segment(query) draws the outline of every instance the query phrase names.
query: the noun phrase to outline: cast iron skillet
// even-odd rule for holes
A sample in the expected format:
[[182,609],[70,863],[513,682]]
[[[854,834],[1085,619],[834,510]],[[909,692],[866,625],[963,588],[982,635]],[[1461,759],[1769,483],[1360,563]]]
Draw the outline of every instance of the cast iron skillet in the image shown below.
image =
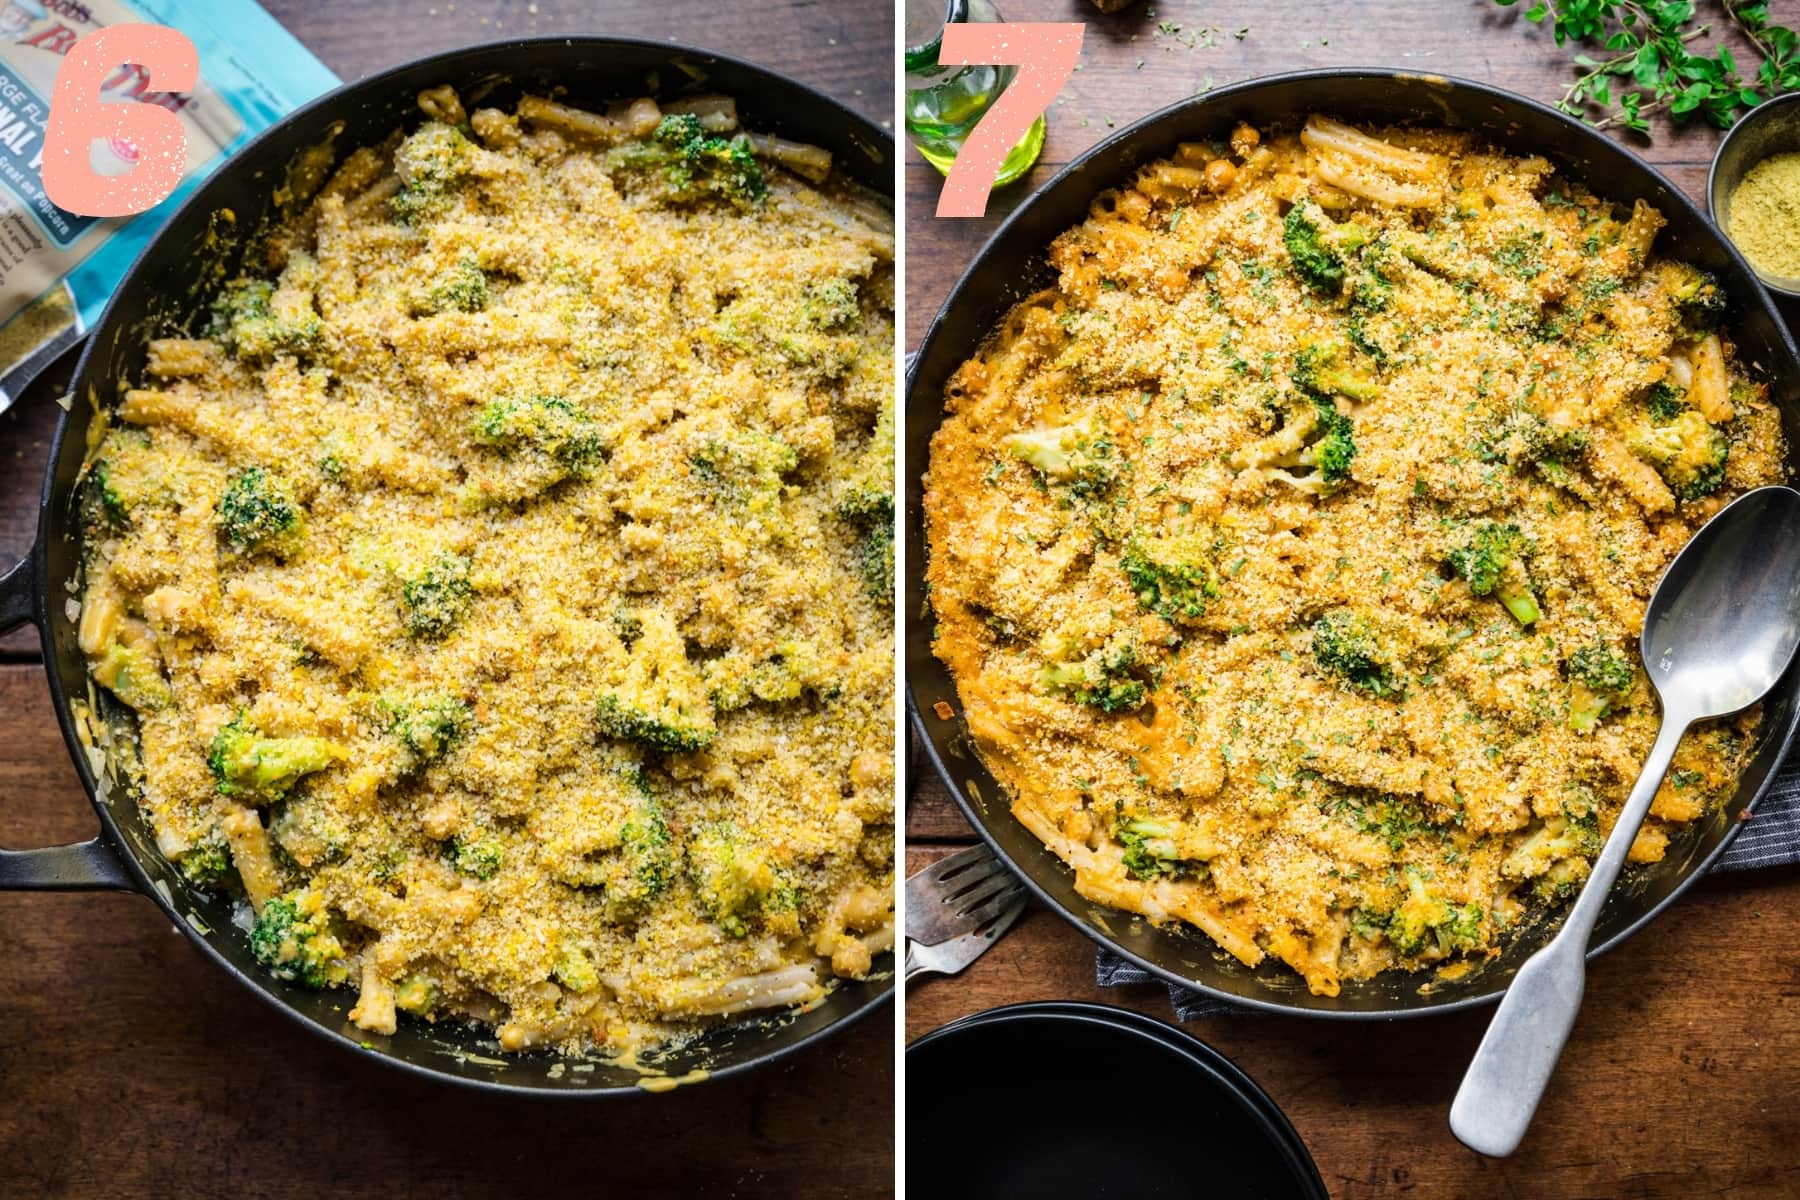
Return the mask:
[[[1327,1200],[1327,1192],[1302,1139],[1272,1099],[1230,1058],[1181,1030],[1131,1010],[1086,1003],[1054,1002],[1014,1005],[975,1013],[925,1035],[908,1046],[908,1162],[919,1177],[932,1179],[934,1200],[1042,1200],[1046,1197],[1128,1196],[1230,1200]],[[980,1115],[963,1137],[946,1137],[938,1119],[942,1095],[956,1093],[959,1110]],[[1090,1099],[1071,1121],[1070,1096]],[[967,1134],[978,1134],[981,1153],[972,1153]]]
[[[73,494],[95,402],[111,405],[125,381],[142,377],[146,335],[184,324],[206,309],[209,288],[234,274],[243,241],[213,234],[218,212],[232,209],[239,233],[257,227],[297,153],[323,142],[334,122],[345,126],[333,144],[338,157],[421,119],[414,98],[424,87],[453,83],[466,101],[509,106],[522,90],[560,90],[572,103],[594,105],[618,98],[712,90],[736,97],[746,126],[829,148],[837,167],[878,195],[893,197],[893,136],[817,91],[748,63],[711,52],[631,39],[525,39],[477,46],[424,59],[340,88],[278,122],[221,167],[170,220],[122,282],[89,341],[75,372],[68,414],[58,420],[32,554],[0,579],[0,632],[30,621],[39,627],[53,702],[76,769],[99,817],[102,833],[90,842],[39,850],[0,851],[0,889],[128,889],[148,894],[205,956],[281,1011],[342,1046],[422,1074],[487,1090],[548,1095],[587,1096],[637,1093],[642,1075],[599,1061],[589,1064],[547,1054],[501,1056],[491,1036],[454,1022],[406,1023],[390,1038],[350,1027],[346,1014],[354,998],[344,990],[313,992],[276,981],[253,963],[244,934],[231,926],[229,901],[194,891],[155,848],[153,832],[129,797],[97,789],[95,768],[79,741],[69,702],[89,693],[84,664],[65,605],[83,556]],[[726,1025],[654,1060],[670,1077],[718,1078],[773,1062],[865,1015],[892,995],[891,957],[875,979],[839,987],[812,1009]]]
[[[931,651],[933,623],[925,591],[921,472],[940,421],[945,383],[1012,304],[1054,280],[1043,254],[1053,237],[1084,219],[1090,199],[1183,141],[1223,140],[1236,122],[1292,128],[1315,110],[1350,122],[1435,124],[1473,130],[1503,148],[1551,158],[1560,174],[1627,206],[1642,197],[1669,218],[1657,245],[1718,274],[1731,299],[1730,325],[1741,358],[1771,383],[1795,463],[1800,461],[1800,367],[1794,343],[1749,267],[1695,205],[1637,157],[1592,130],[1545,106],[1480,83],[1382,69],[1302,71],[1245,82],[1166,108],[1121,131],[1070,164],[1010,217],[960,278],[928,331],[908,374],[906,417],[906,668],[911,716],[929,758],[973,825],[1045,902],[1093,940],[1168,980],[1221,999],[1269,1011],[1349,1018],[1400,1017],[1473,1006],[1497,998],[1523,960],[1546,940],[1547,928],[1526,929],[1500,957],[1455,982],[1396,972],[1345,985],[1337,997],[1311,995],[1293,971],[1271,958],[1252,971],[1218,949],[1195,929],[1155,926],[1129,914],[1095,905],[1075,893],[1072,872],[1010,815],[1006,796],[974,754],[961,715],[941,719],[936,706],[958,707],[953,682]],[[1800,668],[1791,668],[1766,701],[1755,752],[1732,801],[1720,812],[1676,835],[1663,862],[1630,875],[1603,911],[1592,953],[1609,950],[1658,914],[1717,858],[1736,831],[1739,811],[1753,807],[1768,785],[1800,719]]]

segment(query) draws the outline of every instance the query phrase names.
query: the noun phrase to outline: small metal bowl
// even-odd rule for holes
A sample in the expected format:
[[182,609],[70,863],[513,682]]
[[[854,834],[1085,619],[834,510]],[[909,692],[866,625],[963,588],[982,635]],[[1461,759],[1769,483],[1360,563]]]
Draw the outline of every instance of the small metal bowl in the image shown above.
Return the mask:
[[[1710,167],[1707,184],[1708,211],[1721,232],[1730,239],[1730,197],[1749,170],[1775,154],[1800,151],[1800,93],[1792,93],[1761,103],[1742,118],[1722,139]],[[1764,271],[1746,255],[1746,260],[1768,289],[1786,297],[1800,298],[1800,277],[1779,276]]]

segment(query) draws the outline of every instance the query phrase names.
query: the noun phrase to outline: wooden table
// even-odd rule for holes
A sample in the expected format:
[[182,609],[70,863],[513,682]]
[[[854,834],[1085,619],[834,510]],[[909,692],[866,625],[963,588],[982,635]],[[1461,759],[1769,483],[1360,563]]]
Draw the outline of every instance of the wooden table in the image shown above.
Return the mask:
[[[523,1102],[490,1098],[416,1080],[337,1052],[271,1011],[199,957],[140,896],[0,896],[0,1196],[209,1198],[486,1197],[537,1195],[864,1197],[893,1193],[894,1021],[891,1007],[789,1064],[747,1077],[617,1104]],[[270,0],[268,7],[345,80],[433,51],[508,36],[605,32],[681,40],[746,56],[818,86],[880,121],[892,116],[891,8],[880,3],[824,7],[780,0],[610,0],[603,6],[572,0],[414,0],[347,4]],[[27,847],[91,836],[95,824],[57,732],[38,661],[36,632],[0,639],[0,843]],[[0,420],[0,559],[9,564],[29,547],[61,371]]]
[[[1336,1200],[1407,1196],[1430,1200],[1800,1196],[1800,886],[1800,872],[1778,870],[1712,878],[1631,943],[1593,966],[1585,1008],[1551,1093],[1526,1143],[1511,1160],[1483,1160],[1454,1141],[1445,1122],[1456,1084],[1487,1020],[1487,1011],[1376,1026],[1237,1015],[1193,1023],[1188,1028],[1235,1059],[1265,1086],[1296,1123]],[[908,345],[915,344],[961,268],[1007,213],[1063,163],[1129,121],[1209,86],[1300,67],[1378,65],[1469,76],[1552,101],[1568,83],[1568,58],[1543,34],[1485,0],[1315,4],[1292,0],[1157,1],[1103,18],[1081,0],[998,0],[1009,20],[1087,20],[1081,67],[1052,109],[1044,158],[1023,183],[997,193],[984,220],[935,220],[938,175],[915,154],[906,165]],[[973,1011],[1020,1001],[1071,998],[1117,1004],[1173,1019],[1161,986],[1100,989],[1094,982],[1094,946],[1052,913],[1031,912],[962,977],[915,984],[906,1000],[909,1038]],[[909,870],[915,870],[973,838],[937,778],[920,779],[908,813]],[[1698,126],[1638,147],[1679,185],[1698,196],[1718,135]],[[910,1112],[922,1112],[932,1097],[913,1097]]]

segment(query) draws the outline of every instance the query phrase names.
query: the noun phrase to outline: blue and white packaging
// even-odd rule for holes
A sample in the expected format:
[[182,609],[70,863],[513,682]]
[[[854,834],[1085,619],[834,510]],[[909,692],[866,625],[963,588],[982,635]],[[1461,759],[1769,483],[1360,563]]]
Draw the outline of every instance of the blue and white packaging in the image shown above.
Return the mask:
[[[261,8],[248,0],[0,0],[0,411],[4,410],[34,375],[91,328],[127,268],[165,220],[202,179],[238,147],[297,106],[337,85],[339,79]],[[42,191],[41,171],[43,139],[55,74],[70,46],[88,32],[119,23],[152,23],[178,29],[196,44],[201,79],[189,93],[151,93],[142,67],[124,63],[102,82],[102,101],[156,103],[177,113],[187,134],[188,152],[182,184],[154,209],[128,218],[81,217],[55,206]],[[91,162],[99,174],[122,174],[135,166],[136,148],[116,139],[93,146]]]

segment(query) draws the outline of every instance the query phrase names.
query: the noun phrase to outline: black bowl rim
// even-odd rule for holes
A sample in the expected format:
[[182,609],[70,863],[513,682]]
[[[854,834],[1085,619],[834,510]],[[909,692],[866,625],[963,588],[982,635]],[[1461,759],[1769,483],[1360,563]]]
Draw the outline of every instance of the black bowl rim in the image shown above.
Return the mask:
[[[1709,165],[1705,188],[1706,212],[1724,240],[1737,249],[1728,232],[1718,220],[1719,190],[1724,182],[1719,175],[1719,169],[1729,146],[1746,128],[1770,119],[1772,113],[1779,109],[1800,105],[1800,92],[1791,92],[1771,97],[1756,106],[1739,119],[1722,137]],[[1772,282],[1746,258],[1752,273],[1761,285],[1771,292],[1790,298],[1800,298],[1800,287],[1788,288]]]
[[[1324,83],[1347,78],[1420,81],[1450,89],[1464,89],[1548,117],[1582,139],[1602,142],[1611,150],[1624,155],[1704,224],[1712,227],[1727,255],[1736,260],[1781,339],[1791,362],[1800,364],[1800,351],[1758,274],[1702,208],[1635,152],[1548,105],[1503,88],[1455,76],[1379,67],[1342,67],[1281,72],[1240,81],[1165,106],[1117,130],[1064,165],[1009,214],[956,279],[908,361],[904,396],[909,410],[918,363],[944,327],[952,304],[992,249],[1031,208],[1117,144],[1184,113],[1275,84]],[[1263,998],[1241,996],[1204,984],[1135,954],[1069,910],[1007,852],[960,787],[921,712],[911,679],[905,689],[909,722],[921,742],[924,753],[964,817],[994,853],[1043,904],[1100,947],[1163,980],[1237,1008],[1281,1016],[1348,1022],[1415,1019],[1496,1004],[1506,988],[1459,999],[1392,1009],[1342,1010],[1298,1007]],[[1744,822],[1732,821],[1716,845],[1695,863],[1666,896],[1609,939],[1588,948],[1589,961],[1616,948],[1663,913],[1704,875],[1735,840]],[[1780,736],[1775,764],[1741,811],[1752,814],[1776,779],[1800,729],[1799,704]],[[923,619],[909,614],[907,638],[923,635]],[[922,564],[908,564],[909,570],[922,570]]]
[[1207,1077],[1246,1108],[1320,1200],[1328,1195],[1311,1152],[1288,1116],[1259,1083],[1227,1055],[1183,1029],[1136,1010],[1084,1001],[1035,1001],[995,1007],[963,1016],[923,1035],[906,1045],[906,1054],[992,1025],[1013,1024],[1057,1026],[1076,1024],[1099,1027],[1154,1042],[1186,1059],[1196,1072]]
[[[55,520],[52,499],[56,469],[70,424],[69,410],[59,416],[51,444],[40,505],[37,537],[28,557],[35,581],[34,621],[38,625],[45,673],[65,744],[101,826],[100,841],[122,862],[135,890],[152,899],[193,947],[251,994],[309,1032],[351,1053],[421,1078],[483,1092],[553,1101],[659,1095],[765,1068],[807,1049],[844,1030],[893,1000],[895,974],[891,968],[840,988],[885,982],[887,986],[822,1027],[791,1043],[696,1077],[676,1077],[676,1088],[654,1088],[654,1074],[635,1084],[581,1088],[532,1086],[463,1076],[408,1058],[381,1052],[345,1033],[310,1018],[228,960],[163,895],[123,838],[107,803],[103,801],[77,730],[69,697],[54,666],[57,658],[49,610],[48,546]],[[244,143],[198,185],[140,251],[87,335],[72,378],[80,379],[123,297],[138,285],[140,269],[158,244],[192,212],[203,211],[216,187],[250,151],[279,136],[303,118],[344,103],[347,95],[391,87],[395,78],[423,68],[440,67],[448,72],[473,55],[552,45],[598,49],[625,46],[667,57],[719,62],[777,82],[838,113],[894,160],[894,134],[813,86],[732,54],[677,42],[625,36],[524,36],[480,42],[411,59],[340,85],[299,106]],[[748,1018],[737,1023],[778,1022],[803,1008]],[[839,988],[814,1003],[829,1003]]]

